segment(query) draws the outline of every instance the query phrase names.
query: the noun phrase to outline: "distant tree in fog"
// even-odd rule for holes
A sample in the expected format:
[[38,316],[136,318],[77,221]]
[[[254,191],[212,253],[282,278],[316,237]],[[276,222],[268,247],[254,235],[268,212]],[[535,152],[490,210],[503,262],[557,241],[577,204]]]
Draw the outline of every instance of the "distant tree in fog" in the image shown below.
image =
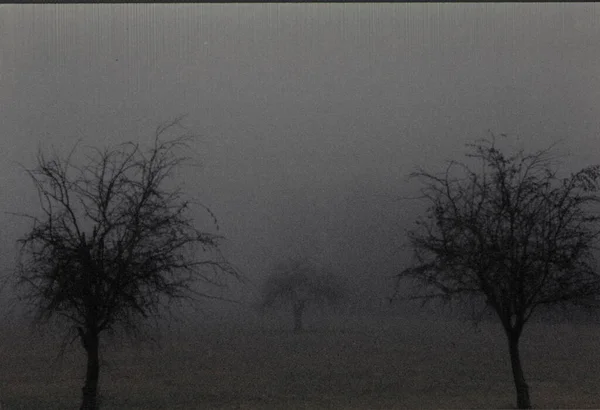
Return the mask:
[[[221,285],[224,277],[237,274],[220,254],[218,246],[219,236],[196,229],[189,213],[192,202],[185,200],[180,188],[171,186],[174,172],[187,158],[176,153],[187,148],[187,137],[163,141],[165,131],[175,125],[176,121],[157,129],[153,146],[146,152],[133,142],[102,150],[92,150],[84,165],[74,165],[71,158],[75,148],[64,160],[55,155],[50,159],[39,152],[37,167],[28,171],[38,191],[42,216],[28,216],[33,222],[32,230],[19,241],[22,246],[16,280],[24,300],[30,303],[37,320],[44,321],[56,318],[65,320],[75,339],[79,338],[87,355],[87,370],[83,389],[81,409],[96,409],[99,368],[99,344],[101,332],[121,329],[138,335],[140,325],[147,319],[156,318],[173,299],[210,296],[199,292],[194,285],[198,283]],[[216,220],[208,208],[204,207],[217,229]]]
[[409,232],[409,240],[414,251],[415,263],[398,275],[398,280],[408,279],[419,286],[417,298],[468,298],[480,295],[501,321],[507,335],[518,408],[529,408],[531,404],[519,353],[519,341],[525,325],[538,307],[554,305],[581,305],[593,308],[600,289],[600,280],[594,255],[599,234],[598,189],[600,166],[587,167],[565,178],[559,178],[554,168],[556,160],[547,149],[526,155],[522,150],[508,157],[500,151],[493,138],[469,145],[471,152],[466,156],[479,165],[451,161],[444,174],[439,175],[420,170],[412,175],[423,182],[422,197],[428,204],[424,217],[418,219],[416,228]]
[[313,263],[305,259],[292,259],[277,265],[266,281],[263,290],[262,307],[272,307],[277,305],[289,307],[292,312],[294,331],[303,331],[303,319],[307,306],[318,304],[333,304],[339,302],[343,294],[341,285],[334,275],[321,269]]

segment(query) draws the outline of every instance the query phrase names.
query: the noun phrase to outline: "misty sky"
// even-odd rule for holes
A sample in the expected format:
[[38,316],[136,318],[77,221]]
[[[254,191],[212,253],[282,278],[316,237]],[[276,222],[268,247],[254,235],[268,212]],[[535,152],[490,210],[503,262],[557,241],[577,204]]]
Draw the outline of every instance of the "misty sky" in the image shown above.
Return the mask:
[[397,251],[419,208],[417,204],[395,199],[415,193],[406,176],[419,165],[435,170],[445,160],[463,155],[465,143],[493,132],[509,134],[512,145],[528,149],[543,148],[561,139],[560,153],[570,154],[567,166],[578,167],[600,162],[600,5],[593,4],[258,4],[0,5],[0,212],[2,267],[11,268],[16,239],[30,225],[4,212],[38,212],[35,190],[18,164],[33,166],[38,146],[66,153],[80,138],[83,145],[102,146],[128,140],[150,143],[156,126],[183,114],[186,129],[198,136],[194,148],[203,166],[182,171],[189,193],[210,207],[219,219],[228,257],[250,277],[259,279],[270,264],[298,251],[316,255],[359,283],[384,284],[384,277],[406,262],[406,254]]

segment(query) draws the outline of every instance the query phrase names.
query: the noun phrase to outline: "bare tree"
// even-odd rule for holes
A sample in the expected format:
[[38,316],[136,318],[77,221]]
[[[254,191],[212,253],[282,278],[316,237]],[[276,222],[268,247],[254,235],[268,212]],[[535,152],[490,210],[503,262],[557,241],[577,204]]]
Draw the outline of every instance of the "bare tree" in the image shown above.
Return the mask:
[[266,280],[263,292],[262,307],[270,307],[277,304],[289,306],[292,311],[294,327],[294,331],[298,332],[303,330],[303,318],[306,308],[312,304],[337,303],[341,298],[343,293],[341,284],[331,273],[321,270],[313,263],[305,259],[292,259],[276,266],[273,272]]
[[409,278],[420,288],[418,298],[468,299],[472,297],[482,297],[500,320],[507,335],[518,408],[530,408],[529,389],[524,376],[519,353],[519,341],[525,325],[538,307],[556,305],[567,306],[577,304],[592,307],[600,289],[600,277],[597,272],[594,254],[599,233],[597,206],[600,199],[597,194],[600,166],[587,167],[567,178],[559,178],[554,168],[556,161],[549,149],[530,154],[520,151],[508,157],[496,148],[495,138],[468,145],[472,152],[466,156],[480,163],[480,167],[452,161],[442,176],[420,170],[412,175],[423,182],[422,195],[429,205],[424,216],[417,220],[417,228],[409,232],[409,240],[414,251],[415,263],[399,274],[398,280]]
[[[64,320],[74,339],[79,338],[87,355],[87,370],[83,389],[81,409],[96,409],[99,371],[99,343],[101,333],[120,329],[136,334],[146,319],[151,319],[168,310],[170,302],[177,299],[187,300],[211,296],[198,290],[197,284],[225,285],[224,278],[237,273],[218,251],[219,236],[196,229],[189,213],[192,202],[185,199],[180,186],[167,187],[175,172],[188,158],[177,154],[179,149],[188,148],[189,137],[163,140],[166,130],[176,125],[177,121],[157,128],[154,146],[144,151],[138,144],[127,143],[102,150],[94,149],[87,158],[86,165],[77,166],[71,161],[75,149],[63,160],[55,153],[51,159],[38,152],[37,167],[28,171],[38,191],[43,216],[24,215],[34,221],[31,231],[19,241],[21,248],[16,280],[22,298],[31,306],[37,320],[43,322],[58,318]],[[203,207],[217,228],[216,219],[208,208]]]

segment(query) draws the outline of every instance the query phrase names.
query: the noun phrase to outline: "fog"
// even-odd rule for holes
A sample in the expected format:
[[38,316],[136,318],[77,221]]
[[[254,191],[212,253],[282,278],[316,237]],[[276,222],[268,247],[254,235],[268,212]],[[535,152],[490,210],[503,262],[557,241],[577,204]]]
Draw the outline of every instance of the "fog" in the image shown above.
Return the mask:
[[[250,280],[246,286],[233,284],[232,297],[251,302],[270,266],[289,255],[305,253],[330,263],[358,291],[371,298],[385,297],[393,291],[388,277],[407,265],[410,253],[400,248],[421,207],[418,203],[400,198],[414,195],[416,187],[406,176],[417,167],[435,170],[464,153],[464,144],[488,135],[488,131],[507,134],[512,148],[539,149],[559,141],[558,152],[566,155],[566,170],[599,161],[600,78],[599,69],[600,8],[594,4],[220,4],[40,5],[2,5],[0,15],[1,183],[2,267],[6,273],[14,266],[15,241],[30,225],[7,212],[39,212],[36,194],[22,167],[34,167],[37,149],[65,154],[81,139],[80,146],[101,147],[125,141],[151,143],[156,126],[184,114],[182,132],[194,134],[193,153],[202,166],[181,169],[180,177],[190,195],[211,208],[218,218],[227,258]],[[198,224],[210,222],[199,211]]]
[[[447,160],[462,158],[467,143],[496,134],[503,149],[533,151],[555,145],[564,174],[600,162],[600,6],[592,3],[514,4],[352,4],[146,4],[0,5],[0,272],[9,278],[15,267],[18,239],[31,228],[31,221],[13,213],[41,214],[38,196],[25,169],[35,167],[37,152],[66,156],[78,143],[73,162],[84,165],[88,151],[130,141],[146,147],[153,142],[157,126],[182,117],[169,136],[194,135],[187,152],[194,162],[177,170],[177,180],[189,198],[209,207],[217,217],[224,255],[244,276],[218,295],[234,301],[175,307],[179,333],[171,331],[169,317],[163,320],[165,341],[158,347],[124,346],[102,336],[100,392],[107,408],[467,408],[514,407],[514,388],[505,336],[497,318],[477,305],[440,306],[385,302],[394,291],[393,276],[411,264],[405,236],[425,207],[414,198],[420,186],[408,176],[419,167],[433,172],[444,169]],[[12,288],[0,289],[0,369],[11,369],[0,373],[0,408],[71,408],[80,398],[85,355],[77,342],[58,363],[54,361],[63,334],[51,326],[43,336],[23,326]],[[527,327],[521,347],[535,406],[598,408],[598,329],[578,312],[560,324],[554,311],[537,311],[539,322]],[[306,311],[305,332],[290,332],[290,311],[260,311],[256,306],[263,282],[275,264],[300,255],[331,268],[343,281],[350,297],[346,305]],[[211,218],[200,206],[192,212],[197,227],[215,233]],[[483,320],[478,331],[464,324],[473,316]]]

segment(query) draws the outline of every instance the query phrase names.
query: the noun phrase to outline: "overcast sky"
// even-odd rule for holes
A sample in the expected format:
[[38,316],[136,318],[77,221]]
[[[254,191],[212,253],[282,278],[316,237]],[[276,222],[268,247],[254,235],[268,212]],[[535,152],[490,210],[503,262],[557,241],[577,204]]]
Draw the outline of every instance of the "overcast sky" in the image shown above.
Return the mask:
[[11,267],[15,239],[28,225],[4,213],[8,211],[36,212],[37,196],[18,163],[33,167],[37,147],[67,152],[79,139],[95,147],[127,140],[151,142],[156,125],[188,113],[182,124],[199,137],[194,147],[204,167],[185,171],[185,181],[191,194],[213,209],[219,219],[229,258],[257,280],[271,263],[293,252],[311,252],[339,267],[346,274],[363,282],[392,273],[405,259],[397,250],[419,207],[393,198],[414,192],[406,177],[417,165],[433,169],[463,154],[465,143],[493,132],[508,134],[514,146],[535,150],[562,139],[561,152],[570,154],[569,167],[600,163],[600,6],[596,4],[413,4],[258,4],[0,5],[0,218],[3,266]]

